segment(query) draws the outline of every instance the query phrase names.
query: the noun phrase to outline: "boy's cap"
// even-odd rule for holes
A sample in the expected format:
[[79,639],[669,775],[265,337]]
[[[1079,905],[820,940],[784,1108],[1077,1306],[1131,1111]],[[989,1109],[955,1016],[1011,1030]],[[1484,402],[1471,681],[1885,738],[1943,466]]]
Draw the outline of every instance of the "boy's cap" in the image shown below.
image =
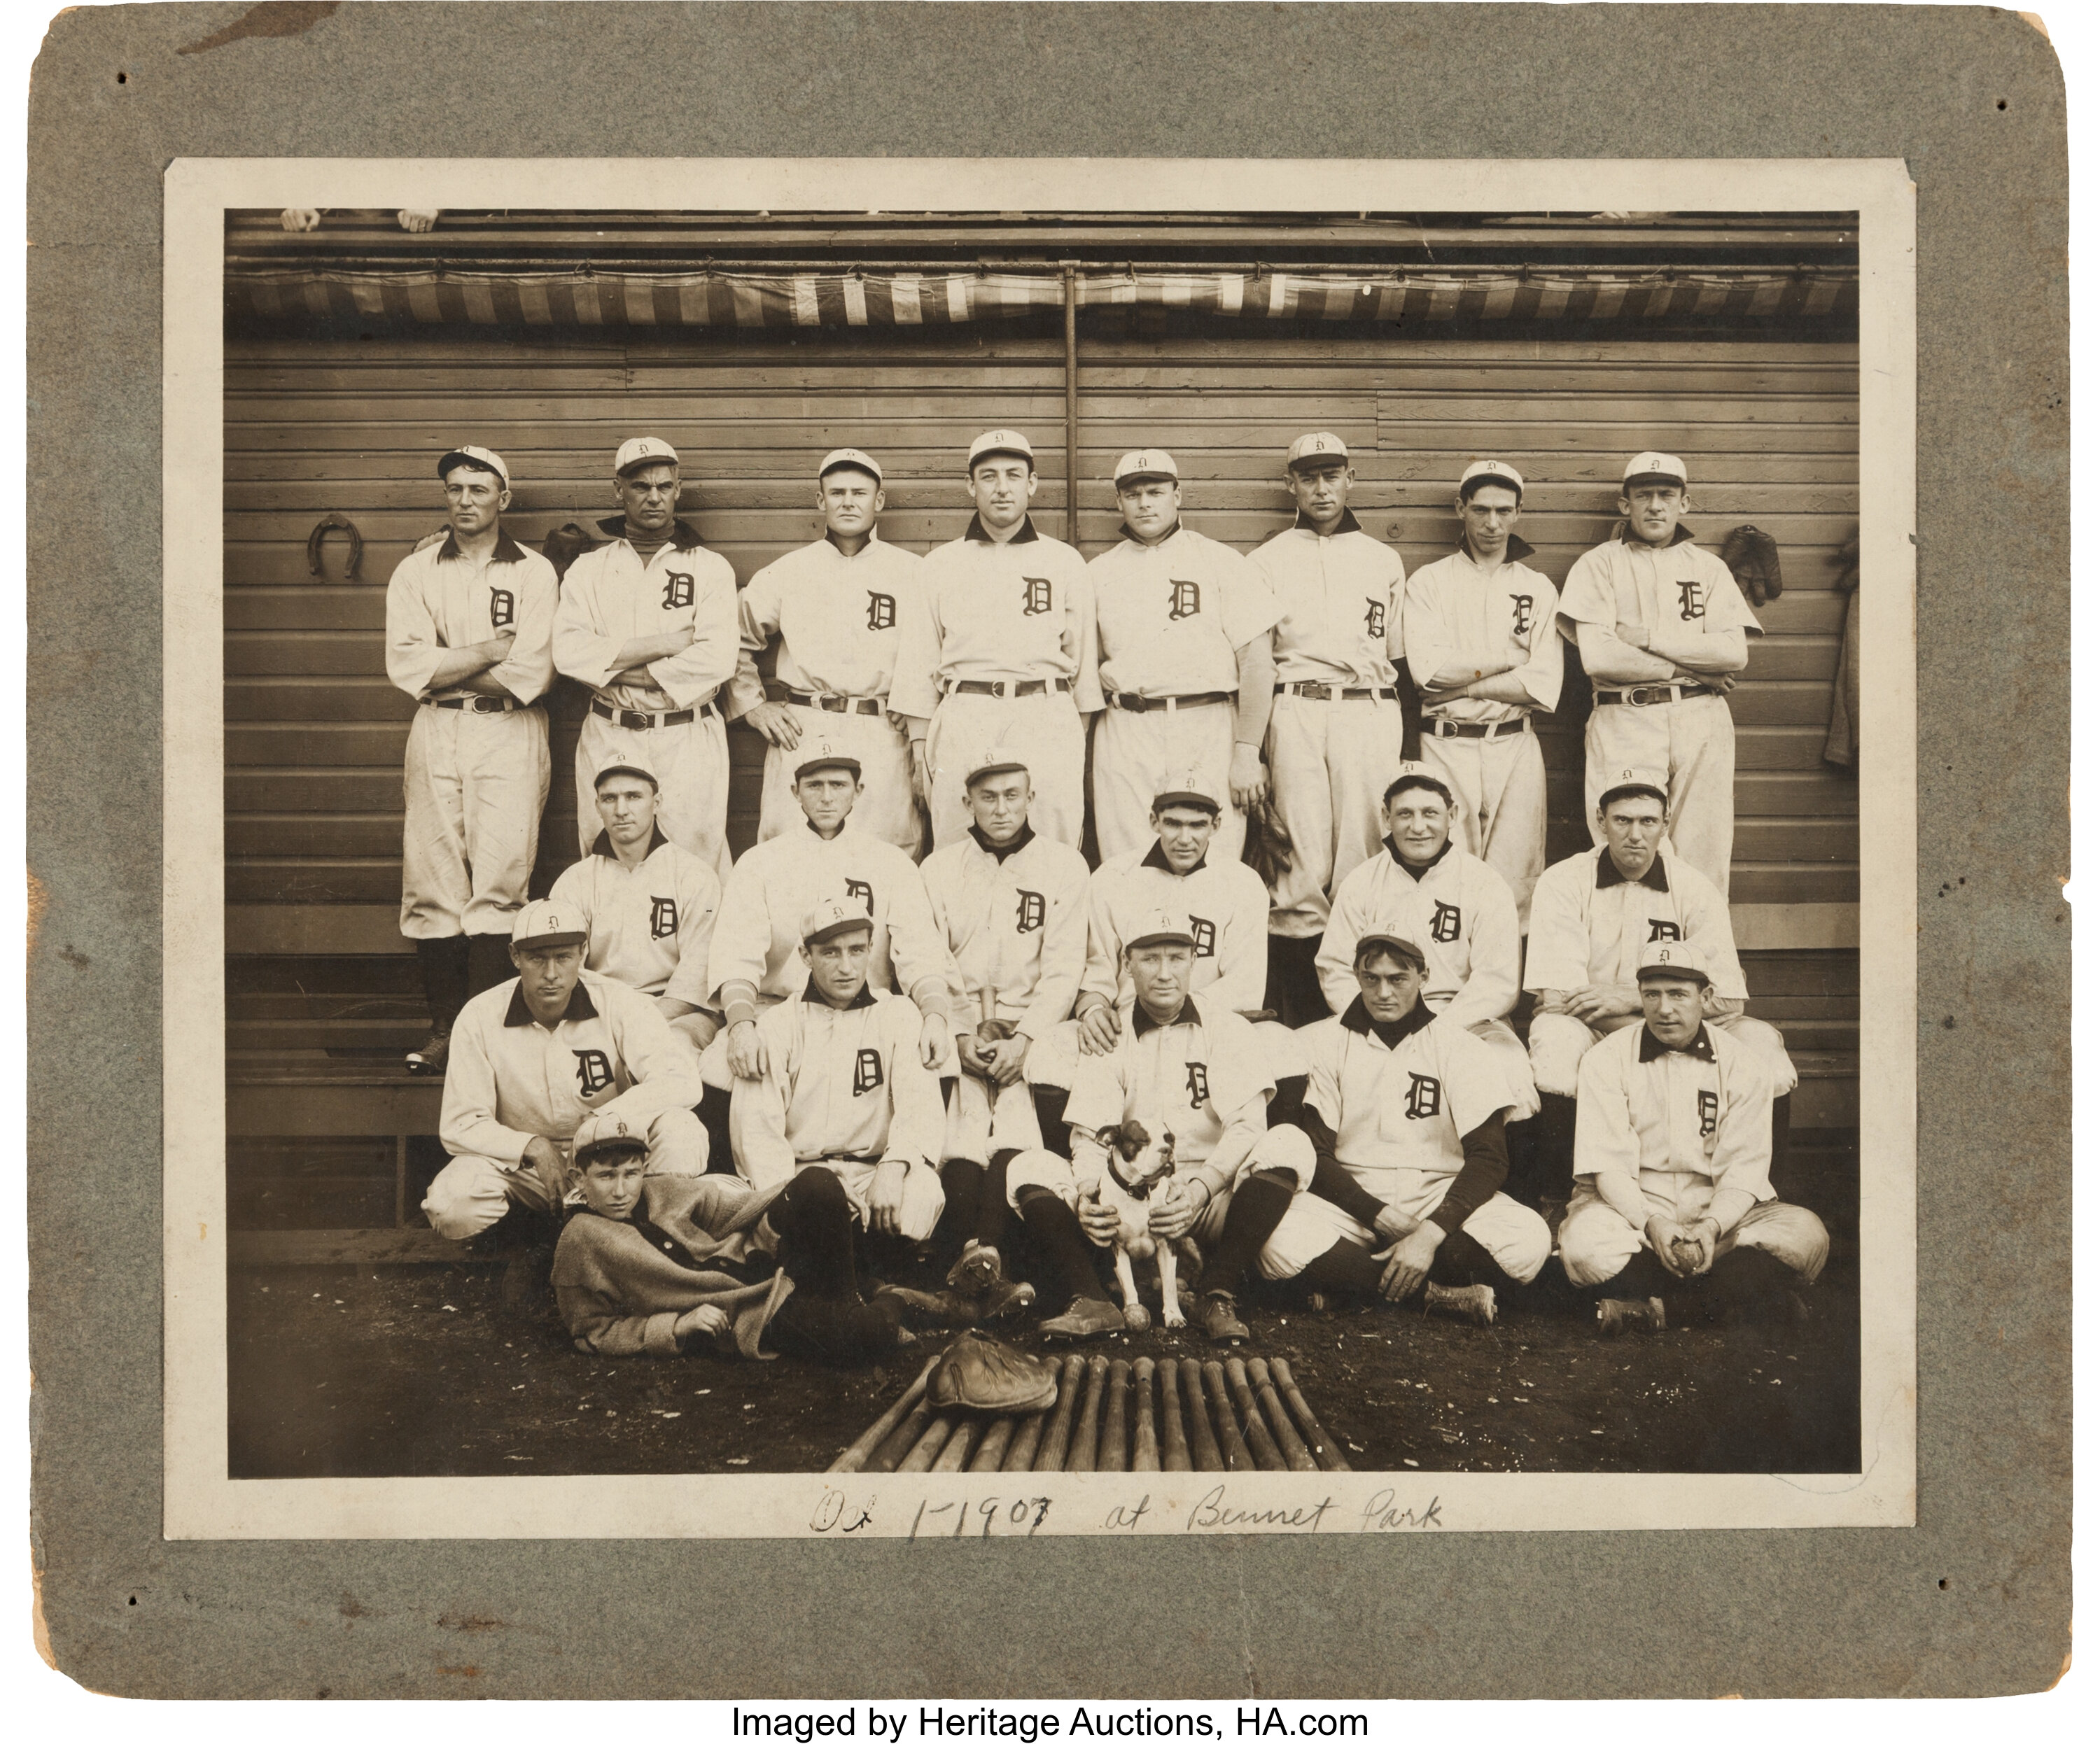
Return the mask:
[[1515,468],[1498,460],[1481,460],[1472,462],[1462,472],[1459,483],[1461,491],[1476,479],[1489,478],[1506,485],[1522,495],[1524,481]]
[[1421,971],[1427,971],[1426,955],[1418,943],[1399,929],[1398,922],[1376,924],[1360,936],[1352,955],[1352,966],[1362,964],[1367,947],[1376,945],[1391,950]]
[[1011,746],[997,745],[986,747],[968,761],[964,782],[966,791],[981,778],[992,774],[1027,772],[1028,765]]
[[1154,797],[1152,808],[1156,814],[1175,804],[1206,808],[1214,815],[1221,813],[1221,801],[1211,782],[1200,771],[1191,768],[1169,774],[1162,789]]
[[1117,462],[1113,476],[1114,484],[1119,489],[1127,484],[1163,480],[1179,482],[1178,468],[1171,455],[1162,450],[1142,449],[1124,453]]
[[843,447],[832,451],[822,460],[817,476],[820,481],[834,470],[846,469],[860,470],[870,475],[880,486],[884,477],[881,467],[872,457],[858,448]]
[[1632,792],[1644,792],[1653,795],[1667,808],[1669,799],[1667,777],[1661,769],[1636,766],[1622,768],[1609,775],[1597,804],[1600,811],[1617,798]]
[[972,470],[982,460],[995,456],[1009,456],[1026,460],[1032,469],[1035,459],[1035,451],[1028,438],[1020,432],[1008,429],[997,429],[981,434],[969,445],[968,465]]
[[1626,465],[1622,479],[1626,487],[1641,483],[1673,483],[1683,488],[1688,482],[1685,462],[1675,456],[1652,451],[1635,455]]
[[510,940],[514,949],[552,948],[587,942],[588,924],[581,912],[571,903],[550,898],[529,902],[518,913]]
[[839,750],[827,739],[816,741],[803,748],[794,771],[794,777],[797,780],[817,769],[830,767],[849,769],[858,780],[862,771],[861,761],[849,752]]
[[580,1169],[593,1157],[622,1152],[646,1153],[649,1147],[644,1130],[621,1115],[608,1112],[587,1116],[573,1134],[571,1154],[573,1162]]
[[1127,952],[1150,945],[1176,943],[1193,947],[1197,940],[1186,914],[1163,909],[1149,912],[1124,948]]
[[1295,472],[1312,466],[1339,461],[1345,464],[1350,460],[1348,448],[1339,438],[1330,432],[1320,431],[1301,435],[1290,444],[1286,457],[1287,469]]
[[1703,986],[1710,984],[1707,959],[1699,947],[1683,940],[1665,940],[1648,944],[1641,952],[1636,972],[1637,983],[1655,979],[1680,979],[1694,980]]
[[618,449],[615,460],[615,474],[623,476],[631,469],[644,464],[668,463],[675,465],[679,465],[679,458],[674,448],[666,442],[653,437],[636,437],[624,442]]
[[804,917],[801,929],[803,944],[816,945],[855,927],[872,930],[872,920],[865,909],[835,897],[827,897],[815,905]]
[[506,463],[492,450],[476,445],[463,445],[447,451],[437,464],[438,476],[442,479],[456,466],[465,464],[493,471],[508,488],[510,482]]
[[638,737],[625,746],[610,751],[600,763],[593,776],[594,791],[609,777],[616,773],[629,773],[644,779],[660,791],[660,783],[648,753]]

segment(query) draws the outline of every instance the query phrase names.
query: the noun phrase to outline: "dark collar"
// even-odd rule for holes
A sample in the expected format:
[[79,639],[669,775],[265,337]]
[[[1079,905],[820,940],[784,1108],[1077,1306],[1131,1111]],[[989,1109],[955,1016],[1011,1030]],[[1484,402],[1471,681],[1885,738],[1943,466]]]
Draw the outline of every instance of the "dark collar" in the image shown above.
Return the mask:
[[[843,557],[851,560],[844,552],[832,531],[827,526],[823,537],[823,542],[828,544]],[[867,540],[861,548],[862,553],[877,539],[875,531],[871,529]]]
[[[1507,538],[1504,562],[1520,562],[1534,554],[1535,548],[1517,535],[1511,535]],[[1478,560],[1472,557],[1464,534],[1462,530],[1456,548],[1477,565]]]
[[[841,1009],[831,1005],[811,981],[806,982],[802,997],[804,1002],[836,1010]],[[870,988],[864,980],[862,989],[844,1009],[849,1011],[871,1006],[876,1002]]]
[[1202,1019],[1193,997],[1185,997],[1180,1011],[1165,1024],[1153,1018],[1141,1002],[1133,1001],[1132,1026],[1133,1039],[1140,1037],[1155,1029],[1177,1025],[1202,1027]]
[[1454,843],[1449,837],[1432,861],[1419,869],[1414,868],[1404,859],[1393,839],[1389,835],[1381,839],[1393,862],[1418,883],[1426,874],[1435,868],[1450,852]]
[[1118,535],[1123,539],[1149,549],[1162,548],[1183,530],[1181,523],[1178,520],[1164,537],[1148,546],[1127,523],[1118,524]]
[[968,827],[968,833],[981,849],[1000,863],[1021,851],[1035,838],[1031,823],[1025,821],[1020,831],[1004,847],[994,846],[974,822]]
[[843,835],[850,826],[850,813],[841,821],[838,834],[830,838],[824,838],[813,821],[805,816],[804,826],[820,841],[837,839],[839,835]]
[[1647,873],[1637,881],[1626,879],[1618,870],[1607,846],[1597,850],[1599,861],[1595,883],[1596,889],[1607,889],[1620,884],[1637,882],[1653,890],[1667,893],[1670,888],[1659,847]]
[[1317,531],[1300,511],[1295,516],[1293,529],[1315,532],[1316,536],[1339,536],[1343,534],[1361,531],[1361,526],[1352,512],[1345,508],[1333,535],[1318,535]]
[[1185,878],[1203,870],[1207,864],[1207,852],[1186,873],[1177,873],[1167,860],[1163,852],[1163,845],[1156,837],[1154,844],[1140,863],[1144,866],[1160,870],[1172,876]]
[[[599,1015],[584,983],[579,979],[559,1022],[576,1022]],[[524,999],[521,977],[515,985],[504,1021],[505,1027],[521,1027],[537,1021]]]
[[[1694,535],[1690,530],[1680,522],[1675,529],[1667,549],[1692,539]],[[1631,547],[1644,547],[1648,543],[1632,534],[1630,522],[1620,537],[1620,542]]]
[[[682,518],[675,518],[665,541],[674,549],[686,551],[700,548],[703,541],[693,526]],[[627,534],[624,514],[605,517],[596,524],[600,530],[611,538],[633,542]]]
[[1645,1064],[1674,1051],[1680,1051],[1688,1056],[1710,1064],[1714,1062],[1714,1052],[1706,1025],[1702,1022],[1694,1038],[1681,1050],[1673,1050],[1658,1039],[1644,1022],[1642,1025],[1639,1046],[1639,1061]]
[[1420,998],[1405,1016],[1393,1024],[1379,1024],[1370,1019],[1361,994],[1353,999],[1339,1020],[1343,1028],[1361,1035],[1375,1034],[1390,1049],[1396,1049],[1405,1038],[1427,1027],[1436,1015]]
[[[601,830],[592,845],[591,852],[602,857],[617,860],[617,852],[610,840],[608,830]],[[645,861],[660,848],[668,845],[668,840],[659,826],[652,825],[652,834],[645,852]]]
[[[1021,526],[1008,542],[1010,545],[1035,542],[1039,537],[1030,517],[1024,513]],[[974,513],[963,537],[968,541],[986,544],[993,544],[990,535],[984,528],[978,516]]]
[[[525,553],[508,533],[501,531],[499,524],[499,535],[491,562],[508,563],[523,562]],[[454,532],[448,528],[444,541],[437,552],[439,561],[458,560],[462,555]]]

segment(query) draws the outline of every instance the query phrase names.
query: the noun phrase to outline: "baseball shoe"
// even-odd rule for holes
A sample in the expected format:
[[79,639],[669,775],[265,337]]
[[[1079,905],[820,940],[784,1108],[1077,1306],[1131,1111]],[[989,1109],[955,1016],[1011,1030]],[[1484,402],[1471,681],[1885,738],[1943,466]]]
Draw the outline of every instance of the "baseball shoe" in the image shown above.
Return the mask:
[[1643,1302],[1621,1298],[1607,1298],[1598,1302],[1596,1322],[1600,1337],[1614,1338],[1630,1330],[1652,1332],[1665,1330],[1666,1324],[1664,1303],[1660,1297],[1651,1297]]
[[1037,1293],[1031,1284],[1009,1281],[1002,1277],[972,1296],[977,1319],[983,1321],[1001,1319],[1034,1303]]
[[446,1068],[449,1042],[449,1032],[435,1031],[421,1043],[405,1055],[404,1068],[411,1074],[427,1076],[442,1075]]
[[889,1299],[903,1310],[923,1316],[942,1326],[966,1327],[974,1323],[979,1314],[976,1300],[952,1289],[928,1292],[885,1283],[875,1292],[876,1300]]
[[948,1273],[945,1282],[952,1288],[973,1295],[988,1293],[994,1285],[1005,1283],[1002,1257],[998,1249],[982,1244],[973,1238]]
[[1199,1307],[1198,1324],[1200,1330],[1214,1344],[1241,1344],[1252,1337],[1250,1329],[1237,1316],[1235,1299],[1229,1292],[1213,1291],[1204,1295]]
[[1498,1310],[1493,1287],[1480,1284],[1454,1288],[1426,1281],[1423,1288],[1424,1310],[1435,1310],[1467,1320],[1477,1327],[1492,1326]]
[[1064,1314],[1041,1323],[1038,1330],[1045,1339],[1080,1341],[1126,1329],[1123,1311],[1107,1300],[1082,1296],[1075,1297]]

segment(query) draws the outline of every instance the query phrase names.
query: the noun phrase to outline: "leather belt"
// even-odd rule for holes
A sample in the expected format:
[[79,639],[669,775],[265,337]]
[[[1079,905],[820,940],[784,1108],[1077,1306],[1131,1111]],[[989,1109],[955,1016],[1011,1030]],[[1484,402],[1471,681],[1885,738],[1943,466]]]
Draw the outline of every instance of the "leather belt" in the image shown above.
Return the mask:
[[1344,687],[1341,685],[1307,681],[1276,684],[1275,694],[1291,694],[1321,700],[1347,700],[1361,699],[1397,700],[1397,689],[1392,686],[1367,687]]
[[1236,701],[1236,694],[1229,691],[1214,691],[1175,697],[1149,698],[1134,694],[1109,693],[1105,700],[1119,711],[1140,713],[1161,710],[1170,711]]
[[712,702],[696,709],[690,708],[658,713],[651,713],[619,709],[594,698],[590,705],[593,712],[629,730],[641,731],[688,723],[715,710]]
[[1071,690],[1071,680],[1060,676],[1053,680],[950,680],[946,685],[947,694],[963,694],[1010,698],[1021,698],[1044,694],[1052,688],[1061,694]]
[[1499,723],[1455,722],[1424,716],[1422,721],[1423,730],[1437,738],[1485,738],[1523,733],[1531,727],[1530,717],[1527,715],[1515,720]]
[[511,698],[500,698],[474,695],[462,697],[423,699],[427,705],[441,709],[471,711],[477,713],[505,713],[522,709],[527,706]]
[[784,692],[785,700],[791,704],[836,713],[880,716],[885,711],[885,699],[876,698],[854,698],[827,694],[805,694],[791,691]]
[[1613,690],[1599,689],[1595,692],[1595,702],[1599,704],[1622,704],[1639,707],[1722,694],[1704,683],[1673,683]]

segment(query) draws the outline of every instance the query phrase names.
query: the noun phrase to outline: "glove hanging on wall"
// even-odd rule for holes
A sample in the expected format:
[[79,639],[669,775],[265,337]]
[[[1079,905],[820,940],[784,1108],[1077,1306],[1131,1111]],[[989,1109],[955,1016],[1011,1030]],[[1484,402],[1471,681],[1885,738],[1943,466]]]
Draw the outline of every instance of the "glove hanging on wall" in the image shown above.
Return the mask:
[[1721,555],[1749,604],[1760,607],[1779,597],[1783,590],[1780,566],[1776,540],[1761,530],[1748,524],[1732,528],[1723,542]]

